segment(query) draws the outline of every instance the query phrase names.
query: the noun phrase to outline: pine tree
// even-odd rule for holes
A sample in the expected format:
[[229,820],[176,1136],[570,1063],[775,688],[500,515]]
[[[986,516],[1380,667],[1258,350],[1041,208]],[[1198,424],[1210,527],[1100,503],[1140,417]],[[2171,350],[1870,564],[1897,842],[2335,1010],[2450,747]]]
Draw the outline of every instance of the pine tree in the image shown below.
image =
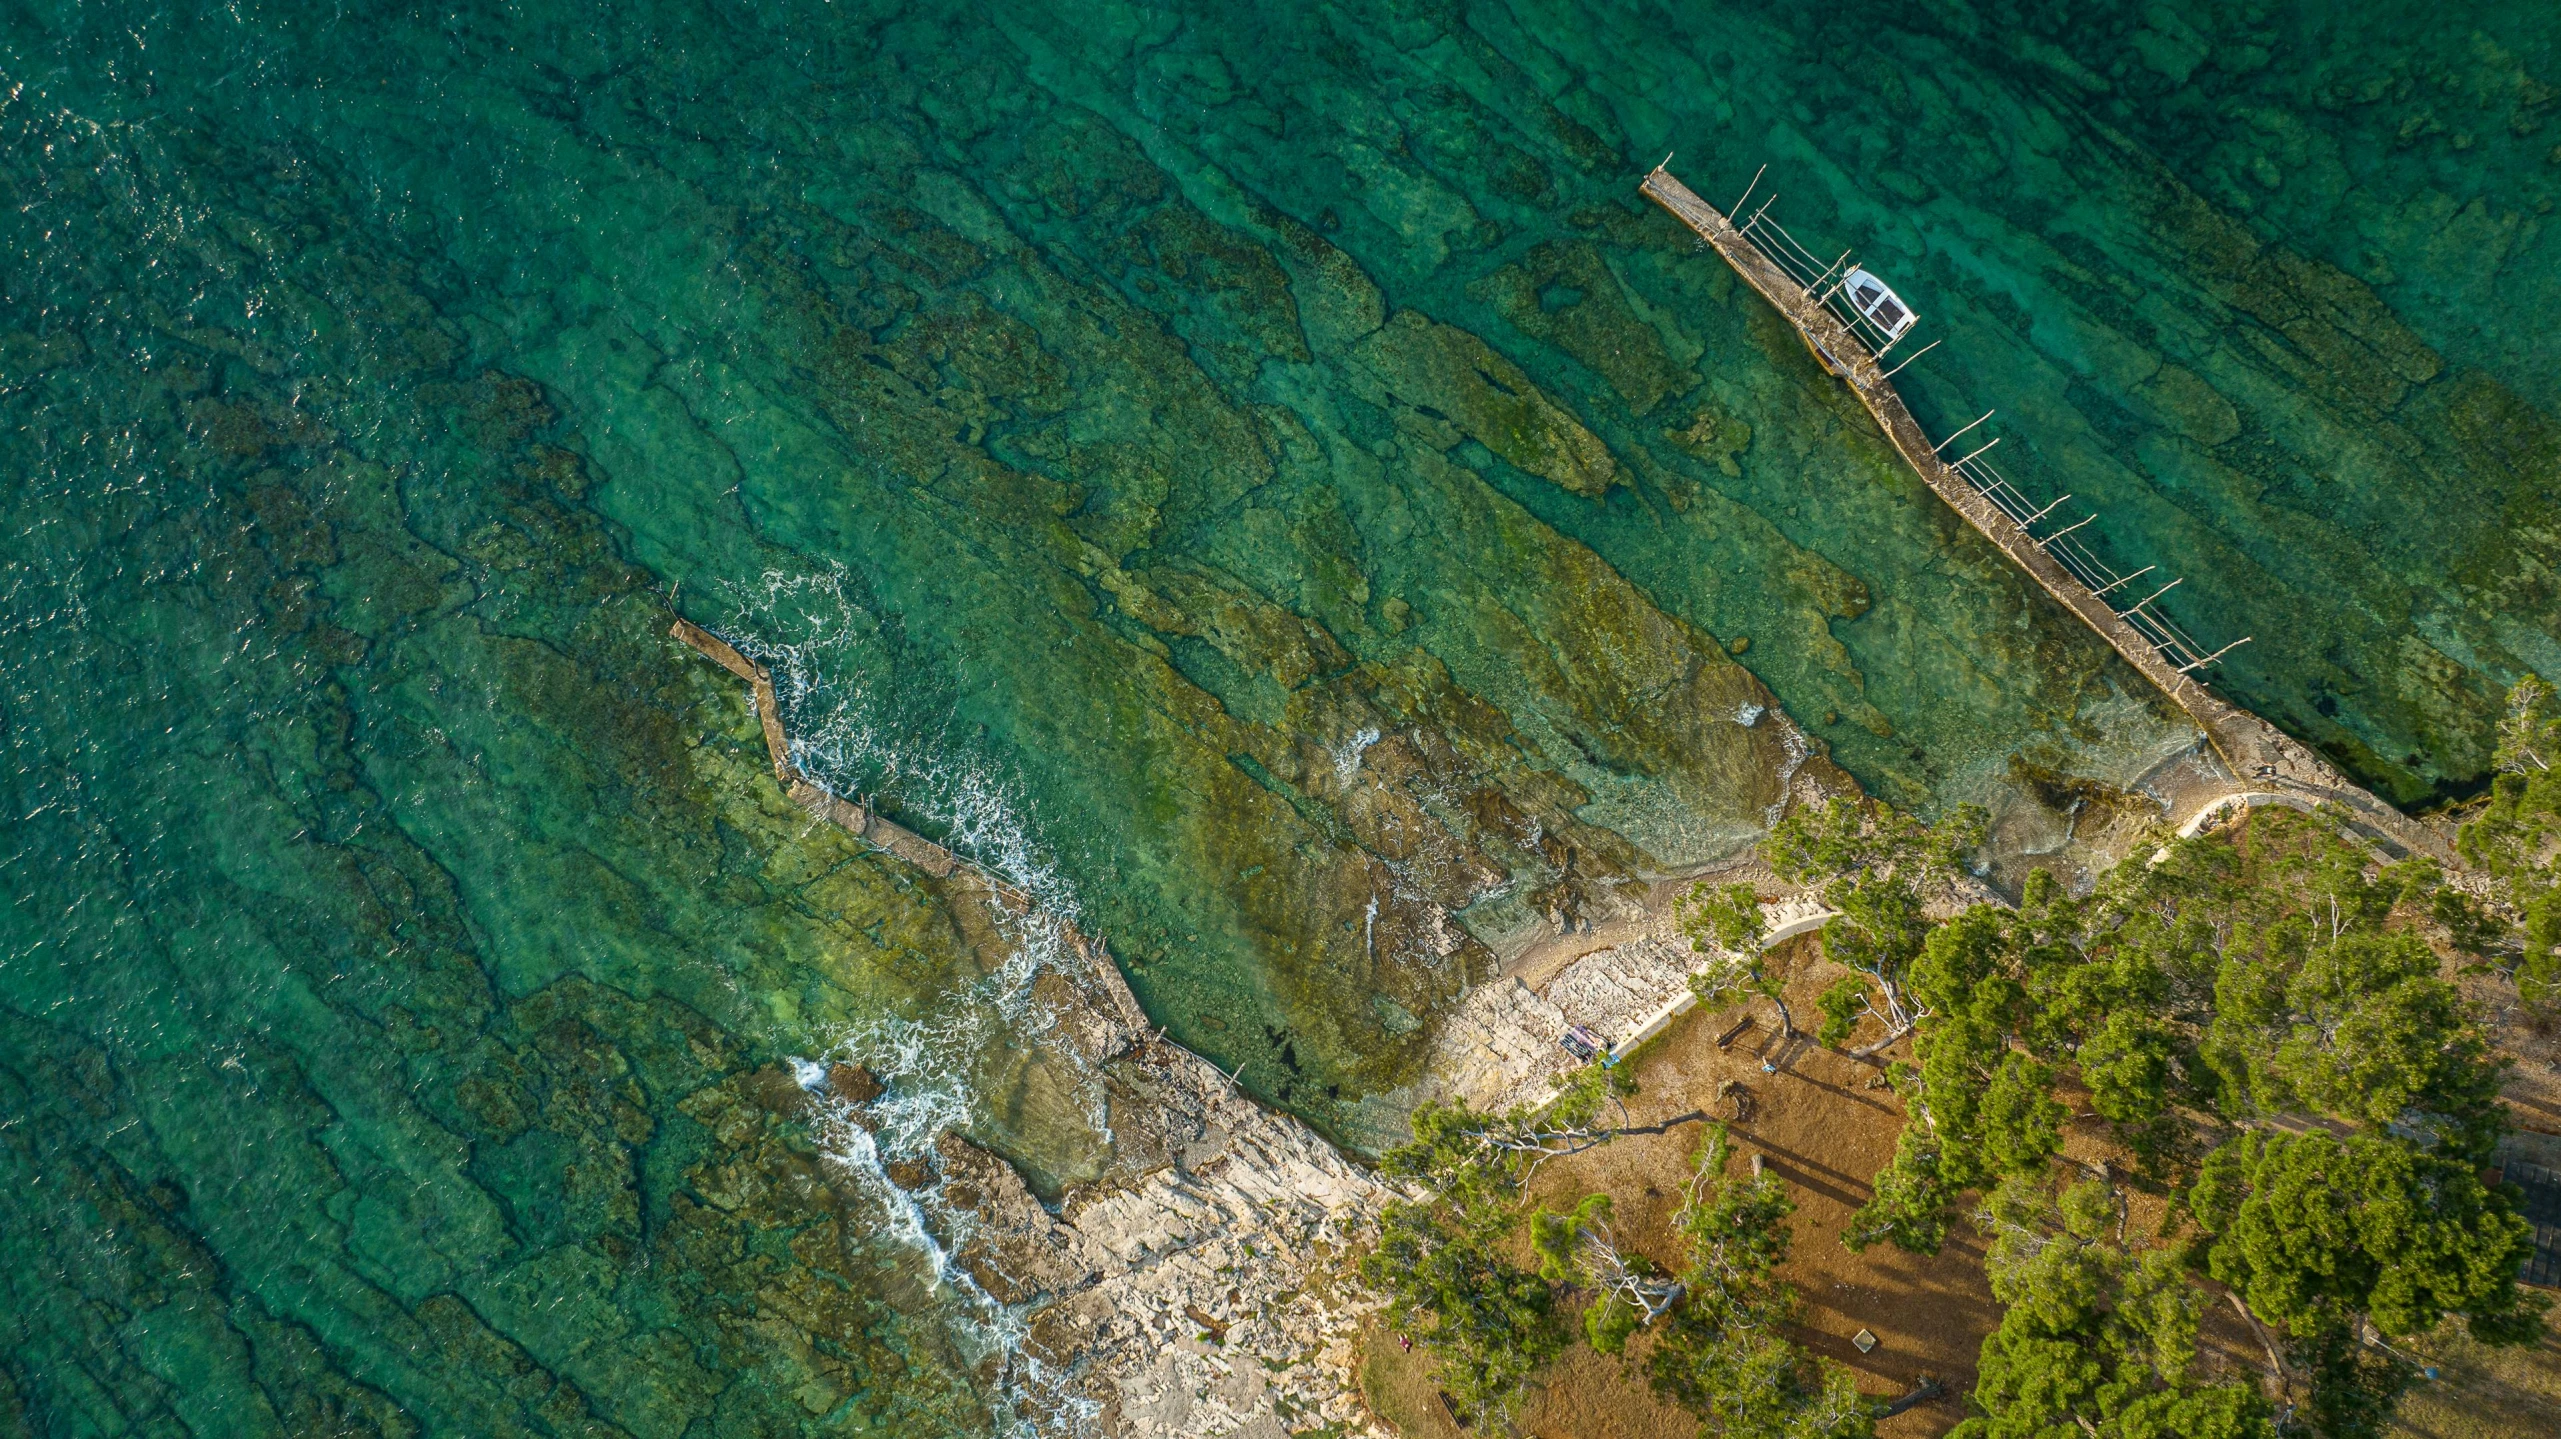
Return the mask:
[[2561,718],[2561,703],[2552,686],[2530,675],[2511,690],[2493,756],[2494,775],[2488,804],[2458,837],[2458,849],[2492,879],[2495,889],[2487,906],[2451,888],[2438,895],[2438,918],[2468,950],[2513,974],[2524,1002],[2546,1010],[2561,1005],[2561,844]]
[[1564,1338],[1555,1316],[1553,1285],[1510,1262],[1505,1253],[1517,1218],[1513,1203],[1518,1184],[1513,1153],[1484,1143],[1485,1118],[1458,1104],[1432,1104],[1416,1113],[1413,1140],[1386,1155],[1381,1168],[1393,1176],[1431,1186],[1427,1196],[1386,1205],[1377,1246],[1362,1262],[1363,1276],[1388,1294],[1387,1317],[1398,1329],[1414,1333],[1435,1361],[1439,1382],[1460,1412],[1476,1424],[1510,1415],[1528,1379],[1564,1347]]
[[1612,1201],[1606,1194],[1592,1194],[1567,1211],[1537,1210],[1530,1221],[1533,1253],[1541,1260],[1541,1275],[1552,1283],[1576,1285],[1595,1294],[1583,1314],[1584,1332],[1595,1352],[1621,1354],[1629,1337],[1670,1310],[1684,1292],[1684,1285],[1660,1273],[1645,1257],[1623,1252],[1611,1227]]
[[2275,1431],[2269,1405],[2250,1383],[2206,1384],[2197,1374],[2197,1334],[2207,1296],[2190,1282],[2175,1250],[2130,1255],[2111,1235],[2120,1213],[2106,1185],[2086,1180],[2051,1196],[2039,1179],[2013,1177],[1992,1194],[1982,1217],[1992,1236],[1986,1270],[1995,1297],[2006,1306],[2000,1325],[1983,1344],[1971,1418],[1952,1432],[1956,1439],[2064,1439],[2101,1432],[2136,1439],[2268,1439]]
[[2474,1163],[2429,1151],[2396,1136],[2305,1132],[2239,1135],[2206,1158],[2190,1196],[2190,1208],[2207,1239],[2208,1272],[2243,1296],[2254,1313],[2297,1334],[2373,1326],[2385,1339],[2422,1335],[2450,1314],[2463,1316],[2474,1338],[2495,1345],[2540,1338],[2542,1303],[2519,1288],[2514,1279],[2531,1250],[2531,1229],[2500,1194],[2481,1183]]
[[1679,907],[1679,925],[1695,951],[1720,962],[1690,978],[1690,987],[1703,1008],[1718,1009],[1742,992],[1768,998],[1779,1015],[1782,1038],[1794,1037],[1796,1028],[1784,995],[1784,977],[1774,969],[1764,947],[1766,931],[1759,899],[1750,884],[1731,884],[1716,888],[1702,881],[1685,895]]
[[1981,810],[1965,805],[1935,829],[1886,806],[1836,798],[1821,808],[1796,810],[1774,829],[1763,850],[1782,877],[1816,885],[1825,906],[1837,912],[1822,931],[1825,956],[1851,970],[1818,1000],[1826,1019],[1817,1039],[1832,1047],[1847,1041],[1862,1018],[1874,1017],[1884,1028],[1883,1036],[1853,1053],[1856,1058],[1878,1053],[1910,1032],[1928,1012],[1906,989],[1910,966],[1920,955],[1932,928],[1924,906],[1927,886],[1957,874],[1960,857],[1980,845],[1986,821]]
[[[1558,1280],[1512,1263],[1522,1186],[1547,1160],[1604,1144],[1625,1126],[1624,1077],[1593,1065],[1572,1075],[1548,1105],[1492,1116],[1455,1102],[1428,1102],[1414,1114],[1410,1140],[1382,1156],[1382,1172],[1414,1187],[1420,1196],[1390,1203],[1382,1213],[1380,1243],[1362,1262],[1363,1277],[1388,1295],[1387,1317],[1399,1329],[1415,1334],[1436,1362],[1439,1381],[1463,1416],[1480,1425],[1509,1418],[1530,1378],[1564,1349],[1568,1336],[1556,1312]],[[1598,1123],[1606,1108],[1616,1108],[1617,1127]]]
[[1700,1416],[1707,1439],[1868,1439],[1874,1432],[1875,1405],[1859,1396],[1854,1377],[1842,1366],[1810,1355],[1787,1335],[1799,1303],[1794,1289],[1774,1275],[1790,1249],[1789,1217],[1795,1208],[1781,1181],[1766,1173],[1733,1180],[1725,1175],[1731,1152],[1727,1129],[1718,1123],[1699,1147],[1691,1191],[1676,1221],[1690,1252],[1680,1278],[1686,1294],[1648,1360],[1656,1389]]
[[[2263,811],[2237,836],[2184,840],[2120,865],[2077,901],[2037,875],[2014,911],[1982,905],[1928,932],[1905,971],[1917,1064],[1892,1071],[1910,1112],[1895,1154],[1844,1239],[1935,1252],[1969,1192],[1991,1194],[1981,1213],[1996,1233],[1994,1285],[2009,1309],[1984,1351],[1974,1434],[2261,1432],[2266,1418],[2234,1395],[2196,1388],[2178,1356],[2206,1277],[2230,1286],[2285,1353],[2278,1372],[2295,1417],[2323,1433],[2364,1434],[2385,1420],[2411,1372],[2389,1344],[2457,1316],[2485,1343],[2528,1343],[2541,1334],[2543,1304],[2514,1283],[2529,1246],[2508,1195],[2478,1181],[2508,1120],[2498,1096],[2503,1066],[2421,933],[2446,913],[2441,876],[2425,863],[2382,864],[2316,817]],[[2091,1107],[2192,1221],[2190,1279],[2162,1252],[2128,1257],[2100,1239],[2077,1188],[2048,1213],[2029,1203],[2055,1172],[2066,1079],[2087,1087]],[[2520,723],[2521,750],[2549,741],[2545,730]]]

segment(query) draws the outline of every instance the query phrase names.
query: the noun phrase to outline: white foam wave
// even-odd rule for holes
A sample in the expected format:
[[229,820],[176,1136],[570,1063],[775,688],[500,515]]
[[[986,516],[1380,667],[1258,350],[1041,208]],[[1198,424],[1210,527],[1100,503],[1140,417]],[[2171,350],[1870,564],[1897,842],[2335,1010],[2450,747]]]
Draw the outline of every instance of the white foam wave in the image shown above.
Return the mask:
[[1381,731],[1375,727],[1365,727],[1330,750],[1339,783],[1349,786],[1360,768],[1366,750],[1377,743],[1381,737]]
[[[865,1017],[831,1038],[817,1058],[793,1058],[794,1075],[816,1103],[821,1151],[878,1207],[878,1233],[915,1258],[957,1351],[971,1366],[996,1358],[1003,1376],[994,1417],[1008,1435],[1081,1428],[1093,1407],[1025,1351],[1027,1314],[989,1294],[953,1257],[967,1247],[976,1222],[932,1186],[910,1190],[889,1179],[891,1164],[930,1161],[943,1134],[970,1130],[988,1117],[972,1083],[982,1055],[1041,1043],[1055,1033],[1056,1019],[1038,1000],[1035,982],[1044,968],[1074,974],[1084,963],[1069,940],[1080,911],[1072,888],[1040,842],[1034,807],[974,732],[965,733],[952,711],[902,680],[882,627],[848,595],[849,576],[839,569],[811,575],[769,574],[738,595],[724,637],[772,670],[796,766],[815,780],[843,794],[895,793],[898,818],[932,827],[950,848],[1032,898],[1028,912],[989,906],[1005,951],[989,970],[901,1012]],[[1069,1045],[1044,1046],[1075,1077],[1084,1121],[1108,1144],[1106,1091]],[[827,1073],[838,1063],[861,1065],[886,1085],[859,1113],[835,1094]]]
[[859,1186],[882,1204],[892,1240],[926,1257],[931,1267],[931,1284],[938,1289],[949,1285],[952,1272],[950,1250],[935,1237],[923,1205],[889,1179],[877,1136],[854,1116],[850,1106],[837,1096],[828,1082],[828,1065],[793,1056],[789,1062],[801,1087],[812,1095],[821,1116],[820,1131],[827,1143],[822,1151],[832,1162],[870,1182]]
[[898,671],[876,620],[849,597],[844,570],[805,575],[770,572],[739,601],[731,642],[771,668],[789,723],[792,758],[807,774],[849,792],[894,791],[902,817],[938,828],[948,846],[1030,894],[1042,910],[1071,923],[1080,916],[1076,898],[1040,841],[1036,808],[974,731],[966,733],[949,704]]
[[[1022,1042],[1047,1021],[1028,1026],[995,1001],[1006,980],[992,975],[943,996],[922,1015],[880,1015],[853,1025],[817,1059],[792,1058],[794,1076],[816,1101],[816,1135],[822,1155],[875,1207],[875,1235],[915,1257],[937,1316],[964,1366],[974,1369],[994,1359],[999,1376],[990,1416],[1007,1439],[1027,1439],[1083,1424],[1065,1376],[1053,1374],[1025,1352],[1029,1309],[1001,1302],[956,1261],[978,1229],[974,1214],[950,1203],[938,1184],[909,1188],[890,1178],[890,1167],[903,1161],[931,1164],[943,1134],[969,1128],[979,1116],[979,1097],[969,1087],[970,1059],[993,1045]],[[827,1076],[835,1064],[860,1064],[885,1085],[883,1092],[858,1110],[837,1095]]]

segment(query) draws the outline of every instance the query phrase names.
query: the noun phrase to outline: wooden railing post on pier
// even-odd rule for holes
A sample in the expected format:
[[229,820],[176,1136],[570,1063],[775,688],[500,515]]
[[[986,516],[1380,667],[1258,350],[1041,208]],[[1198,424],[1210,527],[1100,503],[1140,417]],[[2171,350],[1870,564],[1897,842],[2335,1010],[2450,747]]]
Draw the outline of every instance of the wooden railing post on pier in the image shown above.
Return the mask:
[[2079,617],[2198,725],[2239,781],[2249,786],[2289,790],[2342,806],[2359,826],[2400,848],[2456,863],[2444,838],[2350,781],[2329,763],[2258,716],[2211,693],[2193,673],[2215,655],[2176,665],[2143,633],[2061,563],[2048,548],[2061,533],[2039,540],[1940,455],[1949,440],[1930,441],[1864,344],[1843,320],[1736,226],[1661,166],[1643,179],[1640,191],[1696,233],[1791,323],[1816,358],[1855,392],[1893,447],[1932,490],[2058,601]]

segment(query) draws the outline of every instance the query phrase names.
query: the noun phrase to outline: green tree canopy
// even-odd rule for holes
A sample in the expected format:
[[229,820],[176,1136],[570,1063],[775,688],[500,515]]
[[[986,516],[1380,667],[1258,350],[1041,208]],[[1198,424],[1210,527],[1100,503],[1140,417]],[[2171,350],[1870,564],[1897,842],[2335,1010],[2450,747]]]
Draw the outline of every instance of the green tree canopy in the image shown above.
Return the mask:
[[[1488,1142],[1488,1130],[1499,1123],[1456,1103],[1431,1103],[1415,1113],[1412,1140],[1382,1157],[1384,1172],[1427,1188],[1426,1197],[1392,1202],[1383,1211],[1378,1245],[1362,1262],[1363,1277],[1388,1295],[1387,1319],[1401,1330],[1412,1331],[1435,1360],[1439,1381],[1461,1413],[1476,1424],[1509,1416],[1529,1378],[1564,1347],[1552,1284],[1505,1257],[1517,1219],[1513,1204],[1523,1164],[1517,1153]],[[1515,1130],[1533,1127],[1515,1115]]]
[[[1985,1349],[1976,1434],[2010,1435],[2114,1425],[2112,1432],[2253,1432],[2262,1421],[2232,1396],[2192,1389],[2176,1343],[2204,1275],[2228,1285],[2284,1339],[2311,1423],[2345,1434],[2388,1414],[2408,1368],[2369,1340],[2415,1335],[2457,1315],[2485,1342],[2526,1343],[2541,1332],[2542,1305],[2514,1283],[2529,1247],[2508,1195],[2478,1181],[2506,1125],[2500,1061],[2425,936],[2443,915],[2441,875],[2423,862],[2381,863],[2319,817],[2260,811],[2235,833],[2180,840],[2116,866],[2080,899],[2037,875],[2014,910],[1983,904],[1926,931],[1906,969],[1916,1063],[1892,1071],[1910,1112],[1895,1155],[1844,1238],[1934,1253],[1971,1192],[1997,1235],[1995,1289],[2012,1308]],[[2128,1258],[2090,1232],[2081,1188],[2041,1211],[2024,1198],[2050,1186],[2072,1096],[2086,1104],[2195,1225],[2186,1249],[2201,1275],[2184,1278],[2167,1251]]]
[[2499,727],[2491,792],[2482,812],[2463,829],[2457,844],[2464,857],[2492,878],[2496,891],[2491,904],[2513,916],[2515,924],[2492,922],[2470,898],[2450,890],[2440,897],[2440,918],[2473,953],[2498,959],[2513,973],[2524,1001],[2547,1008],[2561,1001],[2561,706],[2551,685],[2530,676],[2511,690],[2507,712]]
[[2272,1439],[2275,1429],[2270,1406],[2253,1383],[2205,1383],[2197,1365],[2199,1322],[2208,1297],[2191,1282],[2175,1250],[2131,1254],[2111,1236],[2120,1214],[2107,1185],[2092,1180],[2073,1184],[2054,1197],[2039,1179],[2012,1178],[1992,1195],[1983,1218],[1992,1235],[1986,1269],[1994,1296],[2006,1306],[2001,1323],[1983,1344],[1973,1401],[1975,1416],[1953,1431],[1952,1439],[2065,1439],[2094,1432],[2130,1439]]
[[1629,1337],[1670,1310],[1683,1293],[1683,1285],[1663,1274],[1643,1256],[1622,1251],[1611,1224],[1613,1203],[1607,1194],[1590,1194],[1567,1212],[1540,1208],[1530,1219],[1532,1251],[1541,1262],[1541,1275],[1553,1283],[1570,1284],[1594,1293],[1582,1316],[1585,1335],[1596,1353],[1622,1353]]
[[1363,1277],[1388,1295],[1387,1318],[1400,1329],[1413,1333],[1434,1358],[1441,1386],[1472,1424],[1508,1419],[1530,1377],[1565,1348],[1568,1336],[1556,1313],[1559,1276],[1533,1272],[1513,1262],[1522,1186],[1544,1161],[1606,1143],[1617,1131],[1598,1122],[1613,1107],[1624,1125],[1625,1076],[1593,1065],[1571,1075],[1548,1105],[1488,1116],[1458,1102],[1429,1102],[1415,1111],[1409,1140],[1382,1156],[1380,1170],[1420,1194],[1385,1206],[1378,1245],[1362,1262]]
[[1725,1175],[1731,1152],[1726,1126],[1718,1123],[1700,1145],[1690,1193],[1676,1221],[1689,1250],[1681,1277],[1686,1296],[1648,1360],[1656,1389],[1699,1416],[1708,1439],[1870,1439],[1876,1407],[1860,1396],[1849,1370],[1806,1353],[1787,1333],[1797,1314],[1798,1295],[1774,1273],[1789,1251],[1792,1201],[1775,1175],[1757,1174],[1737,1180]]
[[2240,1293],[2256,1315],[2296,1332],[2352,1328],[2362,1316],[2388,1339],[2423,1334],[2451,1313],[2463,1316],[2475,1338],[2494,1344],[2526,1343],[2540,1336],[2542,1307],[2514,1282],[2531,1249],[2531,1228],[2498,1193],[2481,1184],[2476,1167],[2388,1136],[2313,1132],[2244,1134],[2219,1147],[2204,1161],[2189,1200],[2207,1242],[2208,1272]]
[[1388,1319],[1399,1328],[1415,1332],[1436,1361],[1439,1381],[1461,1413],[1475,1424],[1505,1418],[1512,1412],[1529,1377],[1564,1348],[1564,1336],[1556,1320],[1553,1288],[1547,1281],[1510,1263],[1502,1254],[1512,1218],[1508,1209],[1425,1203],[1391,1203],[1383,1213],[1379,1243],[1363,1263],[1364,1277],[1389,1294]]
[[2111,870],[2085,899],[2067,898],[2044,876],[2032,879],[2015,911],[1982,904],[1929,931],[1908,976],[1921,1017],[1914,1043],[1918,1066],[1895,1072],[1922,1136],[1907,1140],[1852,1237],[1930,1248],[1945,1230],[1923,1212],[2011,1174],[2038,1173],[2056,1148],[2064,1113],[2052,1090],[2067,1078],[2087,1088],[2090,1108],[2164,1181],[2182,1172],[2227,1129],[2293,1116],[2395,1137],[2457,1161],[2485,1162],[2508,1122],[2497,1096],[2504,1068],[2420,932],[2438,878],[2425,865],[2378,865],[2315,818],[2282,810],[2255,815],[2239,840],[2213,835],[2171,843],[2157,863],[2138,857]]
[[1692,976],[1689,985],[1703,1007],[1719,1008],[1740,993],[1757,994],[1771,1001],[1780,1017],[1782,1036],[1793,1037],[1796,1028],[1784,995],[1784,977],[1773,968],[1764,947],[1766,932],[1761,904],[1752,885],[1735,883],[1717,887],[1702,881],[1685,894],[1678,908],[1679,925],[1695,951],[1717,961]]
[[1986,825],[1983,811],[1966,805],[1935,828],[1881,804],[1837,797],[1821,807],[1802,807],[1781,821],[1764,845],[1764,853],[1782,877],[1816,886],[1824,906],[1836,912],[1822,930],[1825,956],[1853,971],[1825,992],[1820,1002],[1827,1020],[1817,1036],[1827,1046],[1846,1042],[1862,1018],[1874,1016],[1885,1034],[1860,1052],[1875,1053],[1908,1033],[1927,1011],[1907,990],[1908,974],[1933,929],[1925,910],[1928,887],[1960,874],[1963,856],[1980,846]]

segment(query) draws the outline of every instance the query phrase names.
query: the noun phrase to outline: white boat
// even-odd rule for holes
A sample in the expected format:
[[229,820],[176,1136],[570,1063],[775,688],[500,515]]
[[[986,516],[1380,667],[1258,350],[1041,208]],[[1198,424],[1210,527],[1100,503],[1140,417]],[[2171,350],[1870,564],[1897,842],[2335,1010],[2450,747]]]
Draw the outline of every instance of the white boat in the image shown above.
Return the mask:
[[1917,314],[1885,283],[1862,268],[1854,266],[1847,271],[1842,283],[1842,291],[1854,308],[1883,334],[1888,343],[1898,339],[1917,321]]

